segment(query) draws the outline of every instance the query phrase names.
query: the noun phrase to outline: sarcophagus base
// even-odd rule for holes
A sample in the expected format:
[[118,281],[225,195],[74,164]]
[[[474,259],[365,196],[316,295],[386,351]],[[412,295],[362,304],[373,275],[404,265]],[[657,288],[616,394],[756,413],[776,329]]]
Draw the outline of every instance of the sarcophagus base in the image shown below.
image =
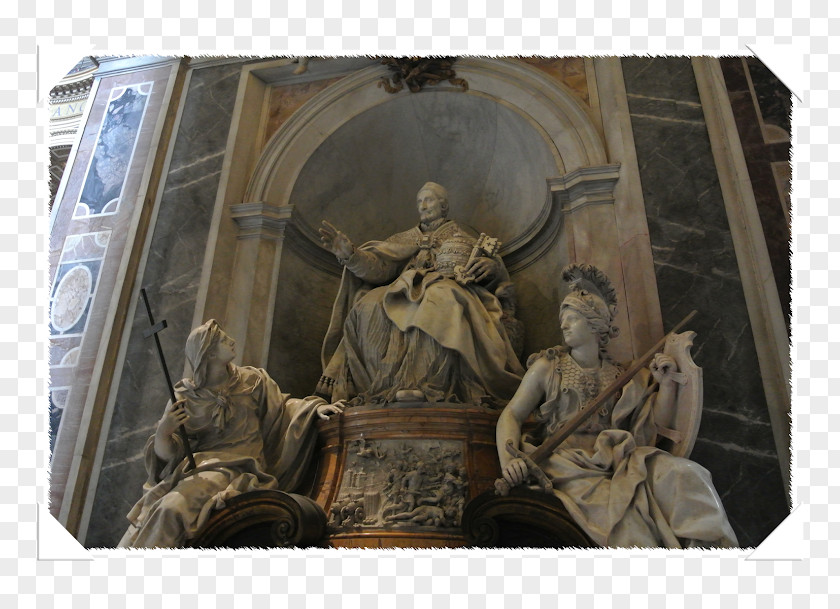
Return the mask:
[[400,403],[385,405],[364,405],[347,408],[342,415],[320,423],[321,450],[318,472],[312,498],[327,512],[329,544],[335,547],[460,547],[468,544],[460,526],[465,504],[491,487],[500,474],[495,441],[495,426],[500,412],[457,404]]

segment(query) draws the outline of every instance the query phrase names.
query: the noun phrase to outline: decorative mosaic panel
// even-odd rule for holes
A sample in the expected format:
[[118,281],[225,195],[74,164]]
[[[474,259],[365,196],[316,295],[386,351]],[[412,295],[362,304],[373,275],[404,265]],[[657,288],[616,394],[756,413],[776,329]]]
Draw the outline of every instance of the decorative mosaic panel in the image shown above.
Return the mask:
[[117,213],[124,186],[134,153],[140,129],[153,83],[148,82],[122,87],[117,87],[112,90],[99,132],[94,150],[85,178],[79,201],[77,202],[74,213],[75,218]]
[[92,303],[98,286],[102,266],[111,236],[111,230],[68,236],[65,241],[53,283],[50,301],[49,328],[51,337],[49,350],[51,382],[55,386],[50,389],[50,442],[51,452],[54,447],[75,371],[81,350],[82,339],[89,320]]
[[110,237],[111,231],[101,232],[70,236],[66,239],[54,280],[50,302],[49,328],[51,336],[61,336],[65,337],[82,335],[87,324],[91,305],[97,286],[102,264]]

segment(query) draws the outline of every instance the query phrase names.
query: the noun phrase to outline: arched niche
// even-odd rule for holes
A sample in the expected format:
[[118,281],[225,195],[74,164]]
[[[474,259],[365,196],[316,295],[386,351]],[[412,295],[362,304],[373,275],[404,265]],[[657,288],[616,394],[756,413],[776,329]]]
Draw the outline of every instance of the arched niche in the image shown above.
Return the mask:
[[[526,350],[549,346],[545,340],[559,340],[559,325],[556,319],[560,268],[571,260],[564,223],[578,209],[612,202],[612,190],[619,176],[619,165],[608,165],[604,142],[587,109],[572,92],[537,69],[516,60],[464,58],[456,64],[457,74],[470,84],[466,92],[445,83],[414,93],[389,94],[375,85],[387,73],[382,66],[370,66],[346,76],[308,101],[269,139],[256,162],[242,202],[231,209],[240,229],[234,276],[256,276],[231,291],[226,314],[244,345],[246,362],[264,364],[287,392],[310,393],[320,373],[320,347],[337,289],[340,265],[318,245],[317,228],[321,219],[328,219],[358,242],[385,237],[416,224],[415,193],[429,179],[449,188],[452,217],[503,240],[502,251],[520,295],[520,317],[526,324]],[[603,232],[607,240],[616,241],[607,228]],[[598,223],[586,217],[587,230]]]
[[[456,63],[458,75],[470,84],[466,93],[450,88],[447,92],[488,99],[517,113],[534,128],[552,149],[559,175],[584,167],[607,164],[607,157],[602,139],[582,103],[562,84],[549,78],[537,69],[515,60],[463,58]],[[255,168],[245,196],[245,201],[271,201],[278,205],[288,204],[302,168],[318,147],[343,125],[371,109],[399,101],[404,98],[440,94],[446,83],[412,94],[406,89],[395,95],[388,94],[376,85],[386,72],[381,66],[374,66],[349,75],[316,96],[296,112],[270,140],[265,147]]]
[[548,140],[519,113],[484,96],[466,94],[454,89],[432,89],[415,94],[401,95],[356,115],[330,134],[302,165],[288,199],[298,213],[298,222],[311,234],[325,218],[340,228],[358,243],[395,234],[417,223],[416,192],[427,181],[439,182],[449,190],[450,216],[502,240],[506,252],[512,243],[519,243],[539,217],[546,199],[546,178],[562,174],[562,162]]

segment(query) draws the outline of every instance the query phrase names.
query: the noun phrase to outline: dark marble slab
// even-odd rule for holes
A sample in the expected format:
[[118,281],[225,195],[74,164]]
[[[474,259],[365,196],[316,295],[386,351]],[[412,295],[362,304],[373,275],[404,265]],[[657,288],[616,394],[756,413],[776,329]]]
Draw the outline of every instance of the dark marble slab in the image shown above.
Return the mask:
[[[191,326],[203,261],[241,69],[239,63],[196,70],[191,79],[182,119],[179,126],[143,279],[156,320],[166,319],[169,327],[159,334],[173,383],[181,378],[184,367],[184,345]],[[85,545],[89,547],[114,547],[129,524],[125,516],[141,495],[146,475],[142,457],[143,448],[168,400],[168,391],[153,340],[144,338],[142,332],[150,324],[142,304],[137,308],[110,428]]]
[[790,90],[756,57],[746,57],[746,61],[753,85],[756,101],[765,122],[776,126],[789,133],[791,132],[792,99]]
[[289,240],[303,238],[289,235],[282,247],[281,262],[279,271],[280,283],[277,290],[267,366],[268,373],[278,384],[283,392],[296,396],[304,396],[313,394],[321,374],[321,346],[328,328],[332,306],[341,281],[337,275],[330,275],[312,267]]
[[[691,102],[699,104],[699,100],[690,59],[674,57],[624,57],[622,61],[622,69],[624,73],[628,96],[632,99],[635,96],[678,102]],[[631,105],[631,113],[635,109]]]
[[708,462],[715,462],[719,464],[712,473],[714,484],[720,495],[731,524],[742,547],[755,547],[774,530],[787,514],[786,501],[778,470],[768,466],[769,460],[743,451],[732,450],[722,456],[720,443],[707,441],[701,435],[694,449],[691,458],[709,469]]
[[636,145],[664,324],[668,329],[694,308],[700,312],[690,325],[697,334],[692,354],[704,373],[704,414],[692,458],[709,470],[742,546],[756,546],[789,514],[783,485],[734,248],[690,58],[657,58],[629,57],[622,60],[634,137]]
[[[790,257],[789,196],[781,196],[773,174],[773,164],[789,164],[790,150],[790,116],[792,102],[790,91],[756,58],[723,58],[721,64],[725,81],[749,173],[766,242],[779,298],[788,319],[791,313],[789,288],[791,284]],[[787,141],[775,141],[776,131],[769,140],[765,135],[762,124],[772,125],[787,133]]]

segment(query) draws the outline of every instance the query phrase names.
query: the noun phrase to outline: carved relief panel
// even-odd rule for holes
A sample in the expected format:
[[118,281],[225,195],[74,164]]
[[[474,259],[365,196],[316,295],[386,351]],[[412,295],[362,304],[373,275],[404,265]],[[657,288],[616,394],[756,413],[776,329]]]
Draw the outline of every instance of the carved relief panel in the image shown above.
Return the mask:
[[330,506],[328,525],[338,531],[356,527],[395,528],[451,528],[459,526],[465,503],[468,483],[465,470],[462,441],[422,439],[406,440],[386,439],[370,441],[359,439],[346,444],[345,465],[336,501]]

